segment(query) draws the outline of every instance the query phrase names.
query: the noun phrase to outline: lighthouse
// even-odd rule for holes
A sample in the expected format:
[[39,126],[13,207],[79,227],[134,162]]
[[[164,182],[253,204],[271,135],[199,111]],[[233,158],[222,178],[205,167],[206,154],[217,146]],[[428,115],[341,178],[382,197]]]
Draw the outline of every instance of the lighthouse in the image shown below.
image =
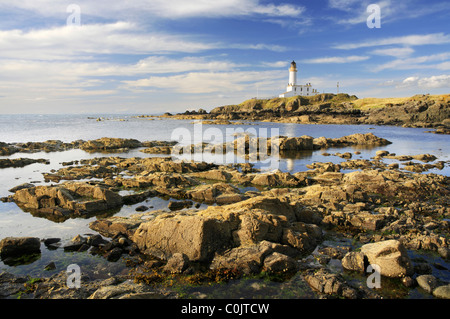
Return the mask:
[[308,83],[304,85],[298,85],[297,82],[297,66],[295,61],[292,61],[290,65],[289,72],[289,79],[287,87],[285,92],[279,95],[279,97],[286,97],[299,96],[297,95],[304,96],[310,96],[315,95],[320,93],[317,90],[312,88],[311,83]]
[[289,81],[288,86],[294,86],[296,85],[297,75],[297,69],[295,61],[292,61],[291,64],[289,71]]

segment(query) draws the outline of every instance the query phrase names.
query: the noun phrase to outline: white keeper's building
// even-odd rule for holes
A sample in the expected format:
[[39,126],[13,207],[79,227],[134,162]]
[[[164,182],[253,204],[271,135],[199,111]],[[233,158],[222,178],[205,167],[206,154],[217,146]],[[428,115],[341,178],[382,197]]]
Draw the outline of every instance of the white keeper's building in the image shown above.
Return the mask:
[[289,81],[287,87],[286,92],[283,93],[279,95],[279,97],[284,98],[284,97],[301,96],[310,96],[315,95],[320,93],[316,89],[312,88],[311,83],[308,83],[304,85],[297,85],[297,69],[295,61],[292,61],[292,62],[289,69]]

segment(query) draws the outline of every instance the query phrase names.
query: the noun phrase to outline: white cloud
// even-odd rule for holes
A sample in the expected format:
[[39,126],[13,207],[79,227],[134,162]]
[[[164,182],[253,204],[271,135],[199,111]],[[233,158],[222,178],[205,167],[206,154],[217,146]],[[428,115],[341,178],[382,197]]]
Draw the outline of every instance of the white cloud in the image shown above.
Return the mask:
[[264,67],[277,68],[282,68],[286,67],[289,63],[288,61],[277,61],[275,62],[263,62],[260,64]]
[[417,35],[412,35],[396,37],[391,37],[375,40],[366,41],[357,43],[352,43],[340,44],[333,46],[333,48],[347,50],[371,47],[390,45],[420,46],[421,45],[445,44],[450,43],[450,35],[442,33],[431,33],[433,34]]
[[266,50],[278,52],[286,50],[283,46],[260,43],[254,44],[224,43],[217,41],[198,40],[193,35],[179,34],[170,34],[150,31],[144,32],[137,24],[126,22],[117,22],[109,24],[89,24],[78,26],[61,26],[48,29],[39,29],[27,31],[19,30],[0,30],[0,58],[50,60],[91,59],[93,55],[104,54],[126,54],[130,55],[145,54],[163,54],[176,52],[187,53],[194,53],[212,49],[225,48],[230,48],[246,50]]
[[[213,1],[197,0],[174,0],[170,1],[164,0],[144,0],[122,1],[98,0],[94,1],[88,0],[78,0],[75,2],[81,9],[81,14],[86,15],[100,17],[104,18],[115,19],[119,16],[144,17],[152,16],[156,19],[162,17],[171,19],[197,17],[239,17],[256,15],[274,17],[296,17],[303,13],[304,7],[299,5],[287,4],[262,3],[258,0],[217,0]],[[58,0],[22,0],[20,1],[10,1],[7,3],[0,3],[0,9],[17,8],[31,10],[45,16],[60,16],[65,14],[68,3],[63,4]]]
[[434,64],[429,63],[443,61],[450,59],[450,52],[445,52],[443,53],[435,54],[426,56],[422,56],[410,58],[401,58],[385,63],[372,69],[376,72],[388,69],[402,70],[421,69],[438,69],[445,70],[450,67],[450,63],[447,61],[442,63]]
[[372,54],[380,55],[385,56],[391,56],[399,58],[404,57],[410,56],[411,54],[415,52],[413,48],[407,47],[401,47],[399,48],[395,48],[379,49],[371,51]]
[[418,83],[419,87],[430,88],[450,88],[450,75],[440,75],[438,76],[433,76],[426,78],[420,79]]
[[304,63],[322,64],[331,63],[349,63],[363,61],[369,59],[369,57],[367,56],[349,56],[345,57],[326,57],[310,59],[303,60]]
[[273,87],[278,85],[286,75],[276,71],[251,71],[249,72],[236,71],[232,72],[191,72],[184,74],[180,74],[169,76],[154,76],[147,78],[131,81],[122,81],[127,89],[142,89],[151,88],[166,89],[172,92],[195,94],[214,93],[226,94],[226,93],[251,90],[255,87],[255,82],[260,82],[266,85],[269,81]]
[[408,88],[429,89],[433,89],[450,88],[450,75],[443,75],[438,75],[427,77],[419,78],[421,77],[415,76],[407,77],[400,83],[395,87],[399,88]]
[[0,31],[0,57],[49,60],[60,59],[64,60],[76,56],[83,56],[88,57],[93,54],[145,54],[159,52],[197,52],[217,47],[218,43],[209,43],[192,40],[187,35],[173,35],[153,32],[149,33],[141,33],[137,25],[126,22],[117,22],[110,24],[94,24],[78,26],[62,26],[49,29],[40,29],[27,31],[15,30]]

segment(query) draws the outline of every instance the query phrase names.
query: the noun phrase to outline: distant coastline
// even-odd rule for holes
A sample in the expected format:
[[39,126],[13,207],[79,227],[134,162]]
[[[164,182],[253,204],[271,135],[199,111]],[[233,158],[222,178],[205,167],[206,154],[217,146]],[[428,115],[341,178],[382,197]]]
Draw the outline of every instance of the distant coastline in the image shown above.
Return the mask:
[[418,95],[402,98],[368,98],[358,99],[355,95],[323,93],[313,96],[297,96],[286,98],[258,99],[250,99],[236,105],[228,105],[214,108],[209,113],[202,109],[175,114],[165,113],[162,117],[182,119],[211,120],[213,124],[233,124],[233,120],[260,121],[305,124],[353,124],[390,125],[413,127],[435,128],[437,133],[449,134],[450,126],[450,94],[440,95]]

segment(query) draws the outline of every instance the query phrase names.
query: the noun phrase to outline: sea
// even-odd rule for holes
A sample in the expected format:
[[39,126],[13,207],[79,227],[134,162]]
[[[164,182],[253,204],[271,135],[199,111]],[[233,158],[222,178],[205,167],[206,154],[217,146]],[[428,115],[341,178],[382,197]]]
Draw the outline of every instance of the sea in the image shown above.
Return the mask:
[[[450,172],[450,136],[430,133],[433,129],[369,125],[326,125],[238,121],[237,125],[222,125],[202,124],[194,120],[182,120],[137,114],[118,115],[114,114],[79,114],[61,115],[27,114],[25,115],[0,115],[0,142],[14,143],[25,142],[40,142],[51,140],[70,142],[77,140],[91,140],[103,137],[132,138],[141,141],[177,141],[181,144],[197,143],[203,141],[232,141],[236,136],[247,133],[256,137],[287,136],[304,136],[335,138],[357,133],[372,133],[377,136],[389,140],[393,144],[377,147],[349,147],[326,149],[328,154],[351,152],[354,159],[372,159],[378,150],[384,150],[400,155],[432,154],[436,156],[438,161],[446,162],[443,170],[433,169],[422,174],[434,173],[449,176]],[[16,264],[6,264],[0,260],[0,270],[37,277],[50,276],[65,269],[70,264],[82,265],[92,278],[107,278],[112,275],[127,272],[124,260],[112,263],[99,256],[93,256],[86,252],[80,253],[64,252],[62,248],[51,250],[42,245],[41,254],[30,259]],[[43,238],[60,237],[63,245],[77,235],[97,233],[89,228],[89,223],[98,217],[68,219],[63,222],[56,222],[22,211],[16,204],[0,202],[0,239],[10,236],[22,237],[27,236]],[[0,197],[11,195],[8,189],[27,182],[45,186],[43,174],[61,168],[63,162],[106,156],[137,157],[161,156],[141,152],[138,148],[125,153],[104,154],[100,153],[88,153],[78,149],[59,152],[16,153],[10,156],[1,156],[0,158],[44,158],[49,160],[50,164],[37,163],[20,168],[8,168],[0,169]],[[323,150],[297,152],[288,156],[264,161],[253,161],[254,166],[263,170],[277,169],[292,173],[308,170],[306,165],[316,162],[329,162],[338,163],[345,160],[337,156],[323,156]],[[172,198],[149,198],[144,205],[158,209],[165,209]],[[199,159],[220,164],[228,163],[229,158],[221,156],[204,156]],[[125,216],[135,213],[135,205],[125,205],[114,215]],[[49,262],[54,262],[57,267],[53,270],[43,270]],[[235,163],[243,163],[250,160],[243,158],[234,158]],[[386,163],[395,162],[385,159]]]

